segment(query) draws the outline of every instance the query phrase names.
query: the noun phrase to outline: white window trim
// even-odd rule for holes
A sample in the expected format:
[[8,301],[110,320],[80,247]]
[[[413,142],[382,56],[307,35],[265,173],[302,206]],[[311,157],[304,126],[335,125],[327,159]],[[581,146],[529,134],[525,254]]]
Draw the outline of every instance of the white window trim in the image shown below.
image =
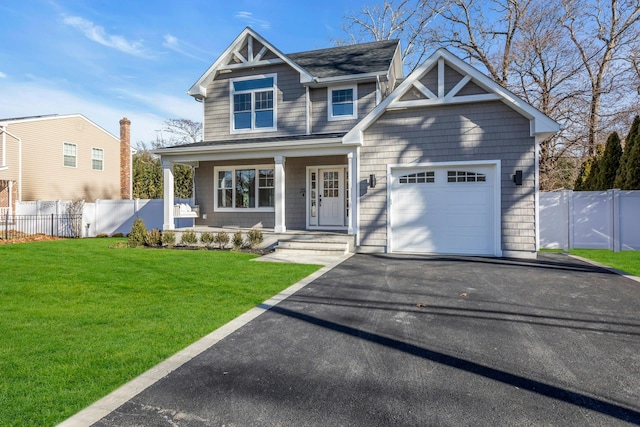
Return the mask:
[[[357,101],[358,99],[357,89],[357,85],[352,85],[348,86],[327,87],[327,101],[328,109],[327,113],[328,117],[328,121],[332,121],[349,120],[357,119],[358,115]],[[351,89],[353,94],[353,115],[344,115],[334,116],[333,113],[332,92],[336,90],[343,90],[346,89]]]
[[[77,168],[78,166],[78,156],[79,158],[78,151],[78,145],[74,143],[67,142],[63,142],[63,167],[72,168]],[[75,165],[73,166],[69,166],[65,164],[65,155],[66,157],[65,150],[65,145],[71,145],[75,147]]]
[[252,164],[250,165],[240,165],[218,166],[214,167],[214,212],[275,212],[275,207],[256,207],[250,208],[222,207],[218,207],[218,171],[233,171],[232,175],[233,183],[232,188],[235,195],[235,171],[241,169],[253,169],[257,172],[255,176],[256,182],[255,190],[256,192],[256,201],[259,201],[259,169],[270,169],[274,170],[274,181],[275,179],[275,164],[262,164],[256,165]]
[[[92,147],[91,152],[91,170],[96,171],[103,171],[105,170],[104,163],[104,149],[96,147]],[[100,160],[102,165],[102,169],[95,169],[93,166],[93,161],[96,160]],[[94,150],[100,150],[102,153],[102,158],[100,159],[95,159],[94,156]]]
[[[263,74],[229,79],[229,98],[230,120],[230,133],[233,134],[253,133],[266,132],[272,132],[277,131],[277,99],[278,97],[277,74],[273,73],[268,74]],[[267,128],[254,128],[255,124],[252,116],[252,129],[235,129],[234,98],[235,93],[233,83],[238,81],[251,80],[265,78],[270,78],[271,76],[274,80],[273,91],[273,127]],[[248,92],[265,91],[265,89],[255,90]],[[252,115],[254,112],[253,98],[252,100]],[[238,92],[243,94],[244,91]]]

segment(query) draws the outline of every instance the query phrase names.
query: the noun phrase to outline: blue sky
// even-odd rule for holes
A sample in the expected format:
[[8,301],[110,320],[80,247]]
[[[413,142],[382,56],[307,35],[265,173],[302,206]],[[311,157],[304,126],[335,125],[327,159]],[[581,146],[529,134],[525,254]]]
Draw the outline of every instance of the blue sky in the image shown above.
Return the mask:
[[345,1],[329,0],[314,2],[239,0],[228,1],[210,0],[100,1],[74,0],[6,0],[0,6],[0,119],[35,115],[80,113],[115,135],[119,135],[118,121],[125,115],[132,121],[132,143],[154,141],[164,119],[183,118],[201,121],[201,105],[185,93],[245,27],[250,26],[285,53],[290,53],[332,46],[332,40],[346,37],[342,29],[344,14],[359,12],[364,5],[376,2],[356,0]]

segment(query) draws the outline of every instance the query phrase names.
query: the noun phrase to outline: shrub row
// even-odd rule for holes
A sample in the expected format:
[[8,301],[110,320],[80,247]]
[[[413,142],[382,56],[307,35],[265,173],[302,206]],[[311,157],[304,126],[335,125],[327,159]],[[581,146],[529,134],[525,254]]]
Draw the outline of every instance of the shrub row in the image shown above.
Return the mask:
[[[215,234],[208,232],[203,232],[200,237],[200,243],[207,247],[216,247],[219,249],[226,249],[230,242],[234,250],[238,250],[242,248],[249,248],[253,249],[263,242],[263,235],[261,230],[255,228],[248,231],[246,241],[241,231],[237,231],[230,237],[228,233],[221,231]],[[128,247],[134,247],[149,246],[147,247],[176,246],[176,241],[175,231],[166,231],[162,232],[157,229],[147,230],[143,220],[137,217],[134,221],[131,231],[128,236]],[[182,234],[179,245],[184,246],[194,246],[198,244],[198,236],[194,230],[186,230]]]

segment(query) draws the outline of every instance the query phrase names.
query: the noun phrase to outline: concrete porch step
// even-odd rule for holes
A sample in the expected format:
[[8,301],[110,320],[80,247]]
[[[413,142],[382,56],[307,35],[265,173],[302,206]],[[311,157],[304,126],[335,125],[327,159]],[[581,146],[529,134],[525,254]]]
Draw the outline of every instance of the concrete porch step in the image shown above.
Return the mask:
[[353,250],[353,236],[343,235],[334,235],[330,234],[322,235],[315,234],[315,235],[297,234],[295,235],[283,236],[278,240],[278,244],[275,248],[276,253],[292,255],[345,255]]
[[288,241],[280,241],[275,249],[277,253],[281,253],[285,252],[291,255],[297,254],[338,255],[343,255],[349,252],[349,245],[347,242],[327,241],[319,241],[315,240],[311,241],[303,240],[292,240]]

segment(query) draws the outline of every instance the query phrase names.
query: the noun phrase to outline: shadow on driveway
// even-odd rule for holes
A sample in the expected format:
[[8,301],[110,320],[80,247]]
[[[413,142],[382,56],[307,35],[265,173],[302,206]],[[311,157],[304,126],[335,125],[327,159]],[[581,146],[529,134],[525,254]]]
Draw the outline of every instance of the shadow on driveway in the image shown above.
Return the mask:
[[338,266],[267,311],[147,389],[94,425],[98,426],[171,425],[190,426],[227,425],[370,425],[617,425],[640,424],[640,285],[636,282],[560,254],[541,254],[537,261],[479,258],[379,255],[356,255]]

